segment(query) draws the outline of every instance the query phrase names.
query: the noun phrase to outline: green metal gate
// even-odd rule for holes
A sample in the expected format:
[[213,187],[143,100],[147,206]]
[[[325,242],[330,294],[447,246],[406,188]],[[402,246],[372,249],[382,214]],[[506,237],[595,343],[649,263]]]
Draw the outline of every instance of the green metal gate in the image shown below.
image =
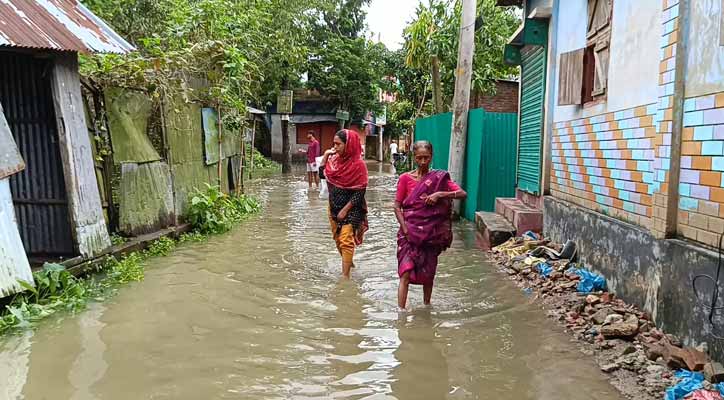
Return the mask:
[[[463,188],[467,191],[468,197],[464,209],[464,218],[474,221],[476,211],[494,211],[495,199],[499,197],[513,197],[515,193],[516,172],[517,128],[517,113],[490,113],[480,109],[470,110],[469,116]],[[452,115],[447,113],[416,120],[415,140],[429,140],[434,146],[433,164],[435,168],[446,169],[448,164]]]
[[433,153],[432,168],[439,169],[443,169],[447,170],[448,166],[450,141],[450,136],[452,124],[453,114],[449,112],[447,113],[439,114],[416,120],[415,131],[415,140],[428,140],[433,146]]
[[543,119],[543,105],[545,94],[546,56],[546,50],[544,46],[529,46],[522,47],[521,53],[522,58],[521,71],[520,127],[517,168],[517,185],[520,190],[535,194],[540,194]]

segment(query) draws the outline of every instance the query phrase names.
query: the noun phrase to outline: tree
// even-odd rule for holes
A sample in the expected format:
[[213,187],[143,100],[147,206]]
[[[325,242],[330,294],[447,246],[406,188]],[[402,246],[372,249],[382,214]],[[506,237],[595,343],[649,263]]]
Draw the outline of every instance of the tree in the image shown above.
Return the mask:
[[[440,81],[439,88],[437,82],[433,85],[433,103],[439,105],[433,108],[436,112],[445,111],[447,105],[451,104],[454,86],[457,50],[459,41],[458,33],[460,25],[461,0],[429,0],[428,6],[419,4],[416,16],[405,30],[406,66],[424,72],[434,81],[434,68],[428,67],[436,64],[435,58],[439,58]],[[503,62],[503,48],[508,39],[520,23],[518,18],[511,9],[497,7],[495,0],[478,0],[477,12],[482,24],[476,34],[476,48],[473,67],[473,89],[487,94],[494,94],[496,80],[517,75],[517,70]]]
[[331,0],[326,7],[322,7],[318,21],[310,38],[309,46],[311,54],[310,58],[308,87],[317,90],[323,95],[338,103],[340,108],[350,111],[351,118],[360,118],[368,111],[378,111],[379,107],[377,96],[383,77],[383,61],[386,50],[384,45],[367,40],[363,37],[365,12],[363,8],[370,0]]

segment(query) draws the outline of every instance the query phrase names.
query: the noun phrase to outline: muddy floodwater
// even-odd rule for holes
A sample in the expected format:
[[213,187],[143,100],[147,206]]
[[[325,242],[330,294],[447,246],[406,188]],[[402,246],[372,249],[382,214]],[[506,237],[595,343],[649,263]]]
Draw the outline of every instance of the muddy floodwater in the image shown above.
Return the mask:
[[118,295],[75,316],[52,318],[33,331],[0,339],[0,399],[102,399],[113,400],[158,399],[615,399],[621,398],[590,359],[517,288],[501,277],[476,247],[473,224],[463,223],[456,225],[454,246],[441,257],[432,308],[423,307],[421,287],[412,286],[408,312],[398,312],[396,304],[396,223],[392,209],[396,177],[374,171],[368,192],[371,225],[364,245],[359,249],[352,281],[340,282],[340,261],[329,232],[325,203],[298,178],[272,178],[250,188],[264,203],[264,211],[230,233],[201,243],[183,244],[169,257],[153,259],[147,267],[145,280],[121,288]]

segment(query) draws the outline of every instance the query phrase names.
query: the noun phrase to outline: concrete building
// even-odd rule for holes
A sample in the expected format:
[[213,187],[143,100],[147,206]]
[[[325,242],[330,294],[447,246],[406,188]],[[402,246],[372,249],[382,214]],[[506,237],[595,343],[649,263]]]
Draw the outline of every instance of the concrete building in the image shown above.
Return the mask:
[[[584,262],[607,277],[611,291],[648,311],[659,326],[684,337],[687,343],[708,341],[713,352],[721,358],[724,354],[724,344],[710,339],[709,309],[699,303],[692,289],[692,280],[699,274],[715,274],[717,266],[717,247],[724,228],[724,40],[724,10],[719,0],[498,0],[499,5],[521,5],[525,21],[506,49],[506,60],[522,66],[519,166],[519,190],[531,193],[544,213],[544,232],[554,240],[576,239]],[[711,301],[712,285],[702,285],[701,299]],[[724,319],[720,313],[713,319],[720,330]]]
[[[336,105],[330,102],[315,91],[301,89],[294,92],[293,113],[289,117],[289,132],[292,157],[300,159],[304,158],[298,151],[307,147],[307,133],[312,130],[320,142],[322,150],[331,148],[334,134],[339,130],[339,122],[336,118]],[[282,160],[282,146],[281,115],[276,112],[275,105],[267,115],[267,126],[271,135],[271,143],[272,157],[276,160]],[[354,122],[349,126],[360,134],[364,149],[366,141],[365,131],[360,128],[361,123]]]
[[0,3],[0,149],[0,297],[19,291],[18,279],[32,281],[28,259],[39,262],[49,258],[84,256],[91,257],[111,246],[96,180],[90,139],[84,113],[78,69],[78,53],[107,52],[122,54],[133,50],[132,46],[120,37],[76,0],[63,0],[48,2],[21,0],[7,0]]

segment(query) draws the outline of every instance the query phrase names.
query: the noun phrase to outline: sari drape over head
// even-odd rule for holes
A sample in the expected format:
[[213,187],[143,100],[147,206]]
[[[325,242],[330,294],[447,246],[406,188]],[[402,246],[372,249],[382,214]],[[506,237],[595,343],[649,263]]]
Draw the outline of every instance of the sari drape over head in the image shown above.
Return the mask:
[[[362,148],[359,136],[355,131],[346,130],[347,140],[344,153],[330,156],[324,168],[324,174],[328,184],[329,192],[330,216],[337,227],[337,237],[341,232],[343,226],[351,224],[354,229],[355,243],[358,245],[362,243],[364,234],[368,229],[366,201],[364,197],[368,183],[368,172],[367,167],[362,157]],[[338,220],[337,215],[350,201],[353,206],[344,220]]]

